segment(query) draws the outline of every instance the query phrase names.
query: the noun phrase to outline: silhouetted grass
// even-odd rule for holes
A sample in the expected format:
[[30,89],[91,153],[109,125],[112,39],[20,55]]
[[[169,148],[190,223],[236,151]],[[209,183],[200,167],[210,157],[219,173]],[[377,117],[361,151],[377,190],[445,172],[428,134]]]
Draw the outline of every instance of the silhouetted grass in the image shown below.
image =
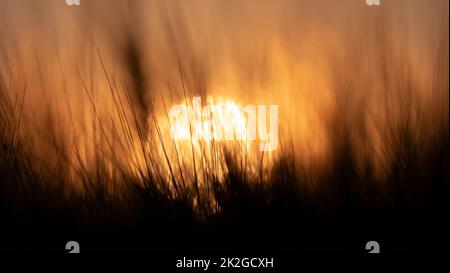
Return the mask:
[[[96,47],[96,56],[113,101],[108,116],[96,108],[101,102],[85,75],[78,71],[77,79],[92,111],[93,147],[90,151],[94,164],[85,163],[83,152],[64,142],[76,143],[78,136],[61,137],[50,109],[46,132],[36,132],[21,123],[25,113],[22,102],[31,88],[17,81],[6,82],[0,78],[0,214],[0,250],[30,251],[41,249],[63,252],[66,240],[78,240],[84,252],[107,251],[215,251],[234,250],[287,252],[292,251],[362,253],[366,241],[377,239],[386,253],[407,252],[438,252],[447,248],[448,241],[448,151],[448,34],[443,34],[442,50],[438,53],[434,75],[433,95],[429,102],[419,103],[417,81],[408,61],[391,59],[389,49],[383,48],[380,55],[387,56],[376,67],[385,78],[379,80],[385,92],[384,124],[374,124],[381,140],[381,158],[376,159],[371,134],[367,128],[370,99],[354,99],[362,83],[374,80],[358,77],[360,65],[357,58],[337,61],[331,72],[332,110],[324,116],[329,144],[327,156],[318,164],[307,167],[292,142],[295,136],[283,136],[277,156],[269,165],[261,152],[258,174],[248,170],[243,162],[248,157],[244,152],[219,143],[211,151],[217,161],[209,161],[203,150],[200,156],[194,153],[192,139],[186,156],[172,139],[164,135],[154,101],[158,94],[144,74],[142,51],[136,44],[136,37],[127,36],[122,49],[123,68],[129,76],[129,82],[121,82],[111,75],[103,59],[101,50]],[[179,78],[173,80],[181,86],[185,101],[193,94],[184,78],[183,52],[173,52],[178,58]],[[49,139],[48,152],[40,155],[33,148],[41,143],[33,138],[39,135]],[[142,166],[134,166],[134,159],[142,155]],[[183,157],[191,159],[193,166],[184,166]],[[219,169],[226,170],[221,178],[217,175]],[[339,65],[354,69],[339,70]]]

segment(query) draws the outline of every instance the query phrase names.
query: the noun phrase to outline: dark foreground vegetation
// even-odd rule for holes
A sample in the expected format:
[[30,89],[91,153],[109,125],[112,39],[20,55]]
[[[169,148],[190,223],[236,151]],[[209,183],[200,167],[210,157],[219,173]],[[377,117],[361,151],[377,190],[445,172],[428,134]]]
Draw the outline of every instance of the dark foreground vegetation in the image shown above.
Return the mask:
[[[101,137],[93,140],[91,165],[75,165],[82,153],[68,144],[77,140],[79,135],[64,135],[60,129],[59,115],[49,110],[44,132],[30,129],[30,118],[35,114],[24,106],[24,98],[35,91],[36,86],[29,86],[19,66],[4,68],[0,82],[0,252],[65,252],[65,242],[72,240],[79,241],[83,253],[116,252],[141,252],[187,254],[192,253],[260,253],[264,255],[288,253],[339,253],[364,254],[366,241],[377,240],[385,254],[407,253],[438,254],[449,250],[449,197],[448,58],[448,23],[444,22],[440,51],[436,53],[432,73],[425,73],[407,61],[408,53],[400,50],[394,51],[394,43],[382,28],[373,49],[376,62],[368,74],[363,58],[369,50],[362,36],[353,40],[362,41],[349,49],[348,58],[336,59],[331,68],[330,87],[334,93],[332,110],[322,118],[328,131],[328,156],[314,167],[303,167],[300,152],[290,144],[298,138],[295,134],[280,136],[279,156],[258,175],[247,173],[237,159],[241,157],[223,147],[220,159],[227,171],[223,177],[208,176],[204,185],[197,185],[197,177],[204,174],[181,171],[174,176],[158,173],[158,166],[169,165],[171,172],[178,172],[178,161],[149,154],[149,164],[154,170],[131,175],[116,158],[127,156],[128,143],[114,134],[118,131],[133,131],[141,143],[148,141],[143,135],[148,131],[157,132],[155,121],[152,103],[145,99],[145,92],[153,92],[146,78],[147,72],[141,63],[143,51],[132,34],[125,31],[116,54],[130,82],[124,85],[108,71],[114,70],[102,61],[102,51],[93,43],[91,61],[101,68],[101,76],[114,100],[111,111],[120,117],[110,124],[109,112],[100,117],[95,107],[103,102],[93,96],[94,91],[84,72],[51,74],[43,68],[34,73],[72,83],[72,88],[90,103],[79,112],[96,112],[89,116]],[[168,24],[166,39],[170,41],[177,64],[175,71],[181,75],[170,82],[175,86],[184,85],[183,79],[191,77],[191,82],[203,84],[202,72],[200,50],[188,53],[189,44],[177,47],[175,34],[168,30],[178,27],[183,38],[183,20],[181,26]],[[371,99],[357,101],[361,89],[376,85],[376,97],[384,100],[379,131],[381,158],[377,166],[363,146],[370,146],[373,132],[366,129]],[[422,90],[418,82],[423,75],[434,75],[429,90]],[[49,108],[58,103],[50,98],[41,102]],[[249,64],[251,76],[262,65],[258,61],[254,67]],[[108,166],[116,167],[118,175],[111,175]],[[123,107],[133,114],[127,120]],[[195,95],[193,88],[187,88],[188,96]],[[156,136],[154,143],[163,142]],[[360,157],[362,150],[369,156]],[[46,59],[37,53],[43,63]]]

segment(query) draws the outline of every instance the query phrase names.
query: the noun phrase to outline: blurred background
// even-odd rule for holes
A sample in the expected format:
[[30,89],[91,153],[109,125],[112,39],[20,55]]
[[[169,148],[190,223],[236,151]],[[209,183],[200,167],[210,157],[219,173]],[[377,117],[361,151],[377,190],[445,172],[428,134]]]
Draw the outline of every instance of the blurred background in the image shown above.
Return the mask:
[[[357,229],[356,238],[343,250],[352,250],[365,239],[367,228],[391,244],[395,251],[421,251],[435,248],[448,224],[445,193],[448,185],[448,0],[381,1],[381,6],[367,6],[364,0],[324,1],[265,0],[251,1],[162,1],[81,0],[81,5],[69,7],[63,0],[25,1],[1,0],[0,5],[0,137],[1,209],[8,232],[29,224],[48,233],[51,227],[82,237],[122,230],[146,229],[158,222],[157,232],[176,225],[199,236],[206,230],[214,236],[231,226],[267,227],[276,234],[284,233],[275,228],[282,223],[300,222],[307,231],[298,232],[294,224],[289,234],[328,233],[326,226],[333,230],[329,238]],[[194,151],[192,142],[175,142],[170,136],[167,109],[195,96],[219,98],[239,104],[275,104],[279,106],[279,149],[261,154],[256,145],[244,146],[231,143],[200,143],[200,151]],[[300,240],[305,249],[337,251],[322,235],[323,245]],[[418,237],[418,247],[408,240]],[[334,226],[341,221],[349,225]],[[415,226],[408,234],[405,228]]]

